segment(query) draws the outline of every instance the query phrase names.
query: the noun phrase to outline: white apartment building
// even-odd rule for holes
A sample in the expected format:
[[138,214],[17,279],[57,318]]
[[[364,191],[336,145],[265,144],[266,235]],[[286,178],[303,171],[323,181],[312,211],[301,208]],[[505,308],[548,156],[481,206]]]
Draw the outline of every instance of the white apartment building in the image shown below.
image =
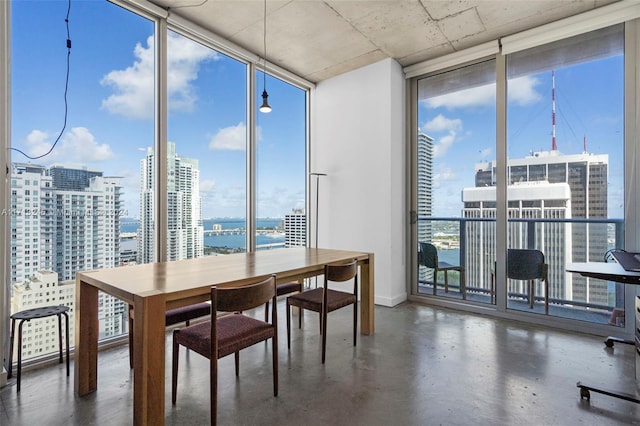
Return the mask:
[[[432,216],[433,182],[433,138],[423,133],[419,133],[417,148],[418,153],[417,158],[417,216],[420,217],[428,217]],[[429,220],[419,220],[417,228],[419,242],[428,242],[432,240],[433,236],[433,221]],[[419,282],[433,281],[433,271],[420,267],[418,273]]]
[[[39,306],[65,304],[71,308],[70,321],[73,322],[73,305],[75,285],[75,272],[83,270],[105,268],[119,265],[121,199],[121,188],[118,178],[103,177],[102,172],[56,165],[49,167],[37,165],[16,163],[12,165],[11,186],[11,252],[12,312]],[[112,297],[101,295],[101,316],[104,320],[99,333],[105,337],[112,335],[109,330],[122,330],[127,308],[124,303]],[[25,344],[31,342],[29,352],[34,356],[38,356],[49,343],[37,341],[38,335],[28,335],[33,328],[27,328],[25,332]]]
[[[199,188],[199,177],[198,160],[182,157],[177,154],[174,143],[168,142],[168,149],[167,194],[168,206],[167,261],[193,258],[203,256],[204,238],[204,232],[201,213],[201,200]],[[142,263],[154,262],[153,238],[154,234],[153,214],[155,201],[154,190],[155,171],[153,148],[148,148],[146,157],[141,160],[140,165],[141,174],[140,181],[140,225],[138,239],[138,261]]]
[[[423,133],[419,133],[417,148],[418,152],[417,161],[417,184],[418,188],[417,197],[417,215],[422,217],[427,216],[431,216],[432,212],[433,165],[433,138]],[[419,222],[418,227],[418,241],[429,241],[432,237],[432,221],[427,220]]]

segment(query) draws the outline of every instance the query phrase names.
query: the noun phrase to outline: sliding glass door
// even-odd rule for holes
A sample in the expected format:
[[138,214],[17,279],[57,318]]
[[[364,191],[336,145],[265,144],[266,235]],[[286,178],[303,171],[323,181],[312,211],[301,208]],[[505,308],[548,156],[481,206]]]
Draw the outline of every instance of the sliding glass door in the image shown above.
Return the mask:
[[623,172],[624,124],[624,26],[621,24],[507,55],[507,121],[508,249],[537,249],[544,254],[548,272],[548,295],[539,280],[534,285],[522,280],[508,280],[508,308],[528,312],[545,313],[545,301],[549,306],[549,315],[614,325],[624,326],[624,288],[621,284],[588,278],[566,272],[566,263],[604,261],[605,253],[611,248],[623,248],[624,200]]
[[460,68],[424,77],[417,81],[418,123],[416,170],[417,174],[417,207],[418,271],[417,293],[484,303],[492,303],[491,281],[493,262],[495,258],[495,198],[491,200],[491,189],[477,173],[477,164],[495,155],[495,65],[495,60],[491,59]]
[[[469,305],[495,304],[498,311],[521,314],[537,314],[616,327],[625,327],[625,286],[611,282],[589,279],[565,271],[568,263],[604,261],[607,250],[625,247],[624,150],[625,145],[624,90],[625,75],[624,24],[620,24],[526,49],[509,48],[508,53],[415,77],[417,133],[414,142],[414,205],[418,216],[414,230],[417,278],[413,284],[413,294],[434,300],[463,302]],[[497,280],[499,263],[506,264],[506,279]],[[535,274],[526,277],[522,272],[534,263]],[[502,228],[506,230],[505,241],[497,241]],[[544,257],[538,266],[531,255]],[[496,96],[497,91],[507,96]]]

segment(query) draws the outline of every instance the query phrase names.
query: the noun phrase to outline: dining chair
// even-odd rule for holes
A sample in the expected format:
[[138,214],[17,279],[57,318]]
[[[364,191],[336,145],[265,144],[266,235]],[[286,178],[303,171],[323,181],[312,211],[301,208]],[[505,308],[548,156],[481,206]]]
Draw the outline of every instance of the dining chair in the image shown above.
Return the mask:
[[[211,425],[216,424],[217,417],[218,359],[235,353],[235,374],[239,377],[239,353],[242,349],[272,338],[272,360],[274,397],[278,394],[277,312],[276,299],[276,279],[274,275],[252,284],[235,287],[211,287],[211,320],[173,331],[172,386],[172,404],[176,405],[177,391],[177,383],[180,345],[192,350],[210,360],[210,381]],[[270,324],[241,313],[262,305],[271,300],[272,312]],[[219,313],[230,313],[225,315]]]
[[[165,325],[166,327],[184,322],[186,326],[190,326],[190,321],[202,317],[209,315],[211,311],[211,304],[208,302],[203,302],[173,309],[166,311],[165,316]],[[129,304],[129,358],[130,368],[133,369],[134,343],[134,313],[133,306]]]
[[[528,281],[529,287],[528,292],[528,296],[530,308],[533,308],[535,300],[535,280],[539,280],[544,283],[544,292],[545,314],[548,314],[549,308],[549,293],[548,266],[545,261],[544,255],[540,250],[532,249],[507,249],[507,279]],[[491,299],[493,304],[495,297],[495,265],[491,275]]]
[[466,291],[465,272],[463,266],[455,265],[443,261],[439,261],[437,248],[433,244],[425,242],[420,242],[419,245],[418,255],[419,265],[434,270],[433,274],[433,294],[436,295],[438,286],[437,279],[439,270],[440,271],[444,272],[444,284],[445,292],[448,292],[448,271],[456,271],[460,272],[459,285],[460,292],[463,300],[466,300]]
[[[324,286],[310,290],[305,291],[288,297],[286,301],[287,325],[287,342],[289,350],[291,345],[291,332],[290,327],[291,305],[300,308],[300,316],[305,309],[320,313],[320,330],[322,337],[322,363],[325,364],[326,352],[327,321],[328,313],[350,305],[354,305],[353,318],[353,345],[356,346],[358,282],[357,263],[357,259],[345,264],[328,264],[324,266]],[[329,288],[329,282],[345,282],[353,279],[353,291],[349,292],[334,290]]]

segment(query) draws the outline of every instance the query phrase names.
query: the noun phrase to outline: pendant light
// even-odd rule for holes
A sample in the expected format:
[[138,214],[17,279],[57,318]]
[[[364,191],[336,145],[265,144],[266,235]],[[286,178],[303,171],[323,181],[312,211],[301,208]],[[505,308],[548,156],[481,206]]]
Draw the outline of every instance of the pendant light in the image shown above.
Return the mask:
[[268,103],[268,94],[266,90],[266,0],[264,0],[264,26],[263,24],[264,35],[263,39],[264,43],[263,69],[263,91],[262,96],[263,100],[262,104],[259,109],[261,113],[268,113],[272,111],[272,109]]

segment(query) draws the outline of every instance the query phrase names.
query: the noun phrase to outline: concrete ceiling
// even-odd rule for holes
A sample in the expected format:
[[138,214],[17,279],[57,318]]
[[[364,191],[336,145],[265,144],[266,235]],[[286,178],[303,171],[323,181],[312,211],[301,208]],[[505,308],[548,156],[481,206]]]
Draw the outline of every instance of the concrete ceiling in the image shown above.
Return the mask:
[[[317,82],[387,58],[393,58],[404,66],[451,53],[611,3],[617,0],[458,0],[452,1],[406,0],[267,0],[267,60],[312,82]],[[152,0],[152,2],[209,30],[262,57],[264,48],[263,33],[264,2],[259,0]]]

